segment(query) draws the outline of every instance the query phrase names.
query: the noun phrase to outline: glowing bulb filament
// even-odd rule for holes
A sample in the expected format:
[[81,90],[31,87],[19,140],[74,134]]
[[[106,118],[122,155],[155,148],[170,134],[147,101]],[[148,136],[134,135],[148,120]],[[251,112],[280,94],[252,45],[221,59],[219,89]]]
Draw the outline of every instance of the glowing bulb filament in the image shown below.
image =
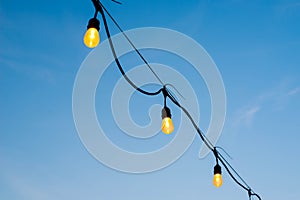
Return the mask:
[[174,128],[174,127],[171,117],[171,113],[169,108],[165,106],[162,110],[162,130],[165,134],[169,134],[173,132]]
[[222,175],[220,174],[215,174],[213,179],[213,183],[217,188],[221,186],[222,184]]
[[99,43],[100,42],[100,38],[98,30],[95,28],[89,28],[86,33],[84,37],[84,42],[87,47],[92,48],[96,47]]
[[221,171],[221,167],[218,163],[214,168],[214,174],[213,183],[217,188],[221,186],[223,182],[222,179]]
[[173,132],[174,128],[174,126],[171,118],[169,117],[165,117],[162,122],[162,130],[165,134],[169,134]]

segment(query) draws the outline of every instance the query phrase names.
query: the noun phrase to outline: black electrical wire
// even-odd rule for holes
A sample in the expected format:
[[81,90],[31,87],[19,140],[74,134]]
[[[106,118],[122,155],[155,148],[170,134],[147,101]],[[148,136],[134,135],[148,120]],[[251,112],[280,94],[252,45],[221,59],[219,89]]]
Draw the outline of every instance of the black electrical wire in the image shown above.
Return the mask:
[[[251,200],[252,196],[254,196],[261,200],[260,196],[252,191],[252,190],[246,182],[237,172],[224,157],[210,141],[200,129],[197,125],[187,109],[180,105],[180,104],[176,99],[170,92],[163,83],[159,77],[151,67],[149,64],[139,51],[124,32],[113,17],[101,3],[99,0],[92,0],[93,3],[96,9],[96,13],[98,10],[102,16],[106,33],[108,38],[112,53],[114,57],[116,63],[121,73],[128,83],[138,91],[144,94],[152,96],[157,95],[162,92],[164,96],[164,104],[166,104],[166,99],[167,97],[177,106],[184,112],[189,119],[199,135],[201,139],[210,150],[214,153],[217,162],[217,164],[219,160],[225,168],[229,175],[234,181],[237,184],[242,188],[248,192],[249,198]],[[128,78],[121,65],[117,56],[111,37],[104,12],[105,11],[112,20],[117,27],[140,57],[152,72],[158,80],[163,86],[162,88],[155,92],[149,92],[142,89],[138,87]],[[238,179],[235,177],[237,175]]]
[[157,91],[153,92],[149,92],[140,88],[133,83],[128,77],[122,67],[116,53],[110,33],[106,19],[105,15],[102,8],[102,5],[99,0],[92,0],[96,9],[96,11],[99,11],[102,17],[104,24],[105,29],[109,42],[114,59],[121,73],[128,83],[134,88],[138,91],[146,95],[152,96],[157,95],[163,90],[161,89],[160,89]]
[[[104,6],[99,0],[92,0],[96,8],[95,2],[96,3],[98,3],[100,8],[99,9],[100,12],[104,10],[116,26],[126,39],[139,56],[142,60],[147,66],[154,75],[158,81],[159,81],[161,85],[164,85],[163,81],[162,81],[144,57],[140,52],[135,46],[133,43],[120,26],[117,22]],[[103,13],[102,15],[104,15]]]
[[210,150],[213,150],[214,149],[214,145],[209,141],[205,135],[200,129],[197,125],[192,117],[185,107],[181,106],[181,105],[171,93],[165,88],[167,92],[167,95],[175,105],[177,105],[187,116],[193,125],[199,135],[202,140]]
[[236,171],[230,164],[223,156],[223,155],[219,153],[219,157],[220,161],[222,158],[223,160],[229,167],[238,177],[244,184],[249,190],[250,187],[246,182]]
[[113,2],[119,4],[123,4],[121,2],[114,0],[112,0]]
[[[230,176],[234,181],[236,183],[242,188],[247,191],[250,196],[255,196],[260,200],[261,200],[260,196],[252,191],[250,187],[246,182],[237,172],[224,157],[217,149],[209,140],[203,133],[197,125],[193,119],[188,111],[182,106],[180,104],[168,90],[167,95],[175,105],[176,105],[183,110],[183,111],[187,116],[190,120],[200,137],[205,144],[214,154],[216,158],[217,162],[220,161]],[[234,173],[243,183],[243,184],[232,174]]]

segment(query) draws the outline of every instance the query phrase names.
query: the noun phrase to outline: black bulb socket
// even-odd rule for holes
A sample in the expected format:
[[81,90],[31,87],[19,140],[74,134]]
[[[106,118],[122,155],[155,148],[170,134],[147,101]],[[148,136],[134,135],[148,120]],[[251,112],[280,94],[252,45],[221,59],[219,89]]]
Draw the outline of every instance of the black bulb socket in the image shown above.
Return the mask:
[[162,110],[162,119],[166,118],[167,117],[171,118],[171,112],[169,108],[165,106]]
[[91,18],[88,23],[87,29],[92,28],[96,28],[99,32],[100,26],[100,21],[96,18]]
[[214,168],[214,175],[217,174],[221,174],[221,167],[218,163]]

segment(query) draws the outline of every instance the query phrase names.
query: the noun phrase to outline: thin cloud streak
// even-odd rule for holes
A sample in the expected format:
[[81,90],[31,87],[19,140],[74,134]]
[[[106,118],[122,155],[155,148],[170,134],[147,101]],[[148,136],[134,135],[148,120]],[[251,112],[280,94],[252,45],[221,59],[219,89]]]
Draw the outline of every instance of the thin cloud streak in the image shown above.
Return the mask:
[[268,110],[279,111],[283,109],[288,105],[288,101],[296,95],[300,93],[300,86],[296,87],[293,88],[295,89],[286,89],[290,86],[286,86],[284,82],[283,87],[281,83],[279,86],[273,88],[266,92],[261,95],[258,95],[254,100],[243,107],[237,110],[234,115],[232,122],[232,126],[238,128],[236,127],[247,126],[247,127],[252,126],[256,116],[263,110]]
[[38,80],[42,80],[52,84],[55,83],[55,76],[51,70],[46,68],[41,65],[43,64],[32,64],[24,63],[8,59],[4,59],[0,58],[0,62],[1,66],[3,66],[15,72],[15,73],[22,74],[33,79]]
[[246,110],[245,115],[241,118],[244,118],[244,121],[247,123],[245,124],[250,124],[252,121],[255,115],[259,112],[261,108],[259,106],[255,106],[253,107],[248,110]]
[[257,105],[253,105],[255,106],[245,107],[239,110],[234,118],[233,126],[234,125],[236,127],[243,125],[250,126],[252,123],[256,114],[261,110],[261,107]]
[[300,86],[298,87],[297,87],[293,89],[288,92],[288,95],[291,96],[298,94],[300,91]]

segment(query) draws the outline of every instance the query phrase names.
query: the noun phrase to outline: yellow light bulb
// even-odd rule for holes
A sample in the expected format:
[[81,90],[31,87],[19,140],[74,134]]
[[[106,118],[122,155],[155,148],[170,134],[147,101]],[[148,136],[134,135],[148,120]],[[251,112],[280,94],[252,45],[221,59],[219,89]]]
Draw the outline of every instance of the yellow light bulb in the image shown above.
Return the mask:
[[174,126],[171,118],[169,117],[165,117],[162,121],[162,130],[165,134],[169,134],[173,132],[174,130]]
[[98,30],[95,28],[89,28],[85,34],[84,39],[84,43],[87,47],[92,48],[96,47],[99,43],[100,42],[100,38]]
[[222,184],[222,175],[218,173],[216,174],[215,174],[213,179],[213,183],[217,188],[221,186]]

